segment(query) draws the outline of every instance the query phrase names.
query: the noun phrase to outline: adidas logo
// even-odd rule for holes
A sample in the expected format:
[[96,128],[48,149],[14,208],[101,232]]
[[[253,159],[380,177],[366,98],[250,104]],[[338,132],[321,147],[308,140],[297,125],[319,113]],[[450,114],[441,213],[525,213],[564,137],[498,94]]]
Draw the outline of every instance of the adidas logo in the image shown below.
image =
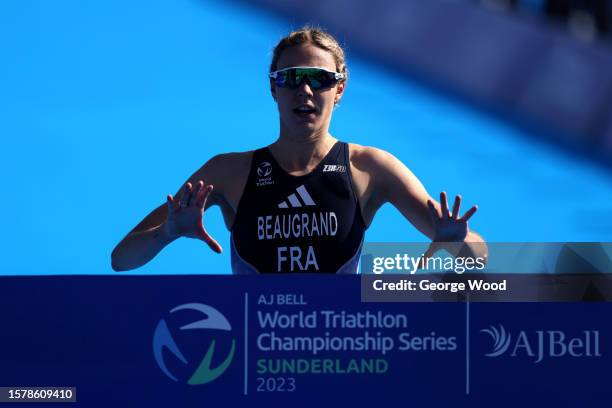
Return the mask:
[[[296,189],[297,195],[293,193],[287,197],[287,199],[291,207],[313,206],[317,205],[315,203],[303,184]],[[278,208],[290,208],[286,201],[282,201],[278,206]],[[298,194],[302,201],[301,203],[298,198]]]

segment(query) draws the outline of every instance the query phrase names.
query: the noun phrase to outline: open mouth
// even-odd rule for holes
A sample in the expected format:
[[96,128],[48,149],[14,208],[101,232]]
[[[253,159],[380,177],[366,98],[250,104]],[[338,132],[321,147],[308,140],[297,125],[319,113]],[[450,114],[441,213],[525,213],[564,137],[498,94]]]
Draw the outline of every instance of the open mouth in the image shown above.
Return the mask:
[[307,117],[308,116],[316,113],[316,109],[313,107],[305,105],[301,106],[293,109],[293,112],[298,115],[301,116]]

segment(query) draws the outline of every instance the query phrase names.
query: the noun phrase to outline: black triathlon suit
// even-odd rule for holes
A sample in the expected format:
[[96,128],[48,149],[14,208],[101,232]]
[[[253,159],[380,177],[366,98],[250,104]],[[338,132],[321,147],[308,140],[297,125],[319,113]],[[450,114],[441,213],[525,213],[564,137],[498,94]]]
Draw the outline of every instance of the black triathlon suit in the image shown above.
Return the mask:
[[361,248],[366,227],[352,181],[349,159],[348,143],[337,142],[312,172],[302,176],[293,176],[285,172],[276,161],[268,148],[259,149],[254,152],[248,177],[231,230],[232,271],[236,274],[272,273],[356,273]]

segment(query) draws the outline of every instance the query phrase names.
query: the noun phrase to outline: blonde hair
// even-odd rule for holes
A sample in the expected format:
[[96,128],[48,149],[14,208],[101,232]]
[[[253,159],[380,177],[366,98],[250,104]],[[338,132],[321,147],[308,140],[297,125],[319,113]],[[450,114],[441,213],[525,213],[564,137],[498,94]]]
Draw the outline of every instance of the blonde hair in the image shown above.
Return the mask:
[[336,66],[336,71],[345,74],[343,81],[346,81],[348,74],[346,64],[344,51],[336,39],[330,34],[323,29],[309,26],[306,26],[296,31],[293,31],[279,41],[273,51],[273,55],[270,67],[270,72],[276,71],[279,58],[283,51],[287,48],[298,45],[306,44],[310,44],[329,52],[334,58]]

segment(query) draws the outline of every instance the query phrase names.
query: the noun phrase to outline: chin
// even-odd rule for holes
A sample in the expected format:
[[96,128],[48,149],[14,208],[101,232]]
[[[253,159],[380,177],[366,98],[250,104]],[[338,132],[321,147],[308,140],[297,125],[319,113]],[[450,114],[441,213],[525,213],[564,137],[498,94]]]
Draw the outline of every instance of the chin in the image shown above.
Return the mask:
[[315,129],[320,126],[319,125],[316,120],[312,120],[296,118],[291,118],[294,119],[289,122],[290,126],[291,129],[295,132],[300,132],[307,129]]
[[302,140],[310,139],[314,133],[318,132],[324,127],[324,123],[320,123],[320,118],[316,118],[309,120],[301,120],[298,118],[287,118],[290,120],[283,121],[284,125],[289,132],[293,137],[297,139]]
[[320,129],[313,124],[304,124],[301,126],[297,126],[294,128],[292,133],[297,140],[308,140]]

